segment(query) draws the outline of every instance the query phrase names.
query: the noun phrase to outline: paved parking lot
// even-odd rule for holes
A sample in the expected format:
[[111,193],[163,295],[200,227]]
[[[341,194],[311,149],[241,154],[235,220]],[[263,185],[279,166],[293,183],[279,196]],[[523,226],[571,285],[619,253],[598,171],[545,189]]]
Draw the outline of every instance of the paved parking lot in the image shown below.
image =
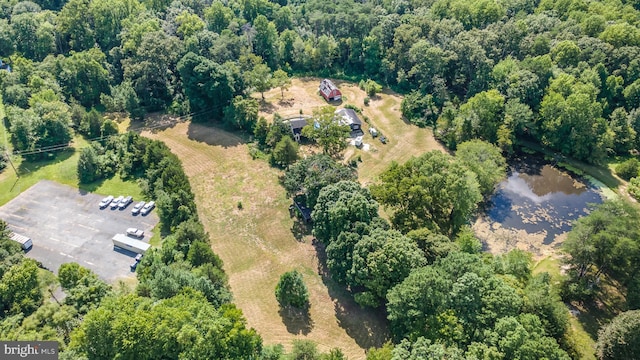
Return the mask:
[[11,229],[17,233],[30,237],[33,241],[33,247],[25,255],[39,261],[50,270],[56,272],[62,263],[75,262],[94,271],[101,279],[111,282],[123,277],[133,277],[134,273],[130,271],[129,265],[134,261],[135,254],[121,250],[115,251],[111,238],[117,233],[124,233],[129,226],[145,230],[144,242],[152,236],[151,230],[159,221],[155,210],[146,216],[132,216],[131,209],[137,199],[124,210],[99,209],[98,204],[103,196],[84,192],[75,188],[49,181],[41,181],[0,208],[0,218],[6,221]]

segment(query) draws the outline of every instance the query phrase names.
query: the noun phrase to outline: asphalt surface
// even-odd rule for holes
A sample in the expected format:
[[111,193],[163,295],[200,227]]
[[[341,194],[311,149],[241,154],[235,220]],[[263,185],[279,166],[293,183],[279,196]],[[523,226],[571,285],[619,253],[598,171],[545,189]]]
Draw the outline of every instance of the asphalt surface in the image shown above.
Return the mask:
[[[62,263],[75,262],[95,272],[103,280],[112,283],[121,278],[135,276],[128,266],[133,262],[136,254],[114,247],[111,238],[117,233],[125,233],[127,228],[132,227],[144,230],[145,235],[142,241],[147,241],[152,235],[151,230],[159,221],[155,210],[145,216],[140,215],[132,216],[131,210],[137,199],[123,210],[100,209],[98,205],[104,196],[85,192],[81,190],[54,182],[42,180],[0,208],[0,218],[6,221],[14,232],[30,237],[34,245],[25,255],[39,261],[48,269],[56,273]],[[113,194],[115,197],[128,194]]]

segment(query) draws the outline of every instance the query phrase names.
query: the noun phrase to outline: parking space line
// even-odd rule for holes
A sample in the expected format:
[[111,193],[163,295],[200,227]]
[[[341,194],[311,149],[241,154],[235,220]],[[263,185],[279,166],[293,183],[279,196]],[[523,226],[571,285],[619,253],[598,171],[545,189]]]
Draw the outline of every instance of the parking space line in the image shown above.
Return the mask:
[[10,223],[9,228],[13,229],[17,229],[19,231],[23,231],[28,229],[24,227],[11,224]]
[[8,215],[19,219],[24,219],[24,217],[23,216],[17,215],[13,213],[9,213]]
[[58,239],[52,238],[54,237],[49,237],[49,239],[55,241],[69,246],[75,248],[79,247],[78,245],[72,244]]
[[77,226],[82,227],[86,229],[91,230],[96,232],[100,231],[98,229],[88,226],[81,224],[76,224]]

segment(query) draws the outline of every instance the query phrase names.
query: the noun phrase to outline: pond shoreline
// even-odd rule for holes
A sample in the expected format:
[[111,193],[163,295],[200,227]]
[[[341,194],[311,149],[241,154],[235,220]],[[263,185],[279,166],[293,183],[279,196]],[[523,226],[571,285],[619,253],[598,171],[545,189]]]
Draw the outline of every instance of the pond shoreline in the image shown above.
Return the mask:
[[479,212],[472,225],[477,237],[483,242],[484,250],[495,254],[505,252],[515,248],[531,252],[535,258],[542,258],[556,253],[571,228],[571,224],[574,220],[587,214],[589,203],[600,203],[606,199],[617,196],[605,183],[569,165],[561,159],[549,157],[539,153],[535,155],[526,150],[509,158],[507,178],[499,184],[496,191]]

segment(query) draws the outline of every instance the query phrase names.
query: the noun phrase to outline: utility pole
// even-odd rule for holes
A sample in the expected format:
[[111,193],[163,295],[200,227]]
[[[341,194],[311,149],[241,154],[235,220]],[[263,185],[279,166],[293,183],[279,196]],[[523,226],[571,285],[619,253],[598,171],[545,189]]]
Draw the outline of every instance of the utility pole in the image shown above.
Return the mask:
[[10,156],[8,152],[5,152],[5,156],[8,161],[16,174],[17,178],[19,178],[20,177],[18,172],[13,163],[11,160]]

